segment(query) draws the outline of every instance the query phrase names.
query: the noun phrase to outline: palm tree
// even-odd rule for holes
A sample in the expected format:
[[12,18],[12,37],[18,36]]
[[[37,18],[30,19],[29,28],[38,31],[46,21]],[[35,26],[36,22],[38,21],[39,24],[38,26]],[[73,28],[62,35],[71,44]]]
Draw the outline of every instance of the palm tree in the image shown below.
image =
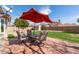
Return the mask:
[[77,18],[77,22],[79,23],[79,18]]

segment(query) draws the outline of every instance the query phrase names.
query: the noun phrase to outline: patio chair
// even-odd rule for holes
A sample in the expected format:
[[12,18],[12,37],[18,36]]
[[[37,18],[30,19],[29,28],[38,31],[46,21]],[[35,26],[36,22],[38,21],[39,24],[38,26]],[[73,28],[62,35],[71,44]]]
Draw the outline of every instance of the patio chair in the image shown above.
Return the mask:
[[23,43],[26,39],[26,37],[21,31],[21,33],[18,31],[16,31],[17,35],[17,37],[20,43],[22,43],[23,40]]
[[41,32],[39,36],[36,40],[37,43],[38,41],[38,45],[41,44],[42,44],[42,47],[44,45],[43,41],[47,41],[46,40],[48,33],[47,31],[42,31],[44,32]]
[[46,40],[48,33],[47,31],[43,31],[42,34],[40,41],[46,41]]
[[27,34],[26,37],[28,41],[31,41],[32,31],[31,30],[27,30]]
[[19,41],[21,36],[19,31],[16,31],[18,39],[19,39]]
[[19,40],[26,40],[26,36],[22,31],[20,35],[21,39]]
[[36,41],[34,42],[38,42],[38,44],[41,44],[44,40],[45,42],[48,34],[48,32],[46,31],[42,32],[40,32],[40,36],[39,34],[38,38],[32,39]]
[[41,31],[40,34],[37,40],[39,40],[40,41],[42,37],[43,33]]
[[31,36],[32,35],[32,31],[31,30],[27,30],[27,36]]

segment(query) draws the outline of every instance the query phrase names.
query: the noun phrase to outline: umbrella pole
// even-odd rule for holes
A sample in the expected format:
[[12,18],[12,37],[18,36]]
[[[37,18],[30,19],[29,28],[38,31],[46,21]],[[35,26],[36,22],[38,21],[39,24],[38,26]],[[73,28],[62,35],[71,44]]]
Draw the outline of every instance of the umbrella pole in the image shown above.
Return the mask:
[[33,34],[35,34],[35,22],[34,25],[34,30]]
[[41,25],[39,25],[39,31],[41,31]]

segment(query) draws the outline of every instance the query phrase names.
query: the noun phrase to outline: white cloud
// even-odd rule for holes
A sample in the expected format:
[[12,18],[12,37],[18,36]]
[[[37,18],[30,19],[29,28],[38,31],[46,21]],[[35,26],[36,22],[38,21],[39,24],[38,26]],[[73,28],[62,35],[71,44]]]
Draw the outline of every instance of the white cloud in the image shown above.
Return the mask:
[[50,8],[50,6],[46,6],[42,7],[39,11],[39,12],[47,15],[51,13],[52,11]]
[[67,17],[62,17],[61,22],[64,23],[74,23],[79,24],[77,21],[77,20],[79,17],[79,15],[73,15],[75,16]]

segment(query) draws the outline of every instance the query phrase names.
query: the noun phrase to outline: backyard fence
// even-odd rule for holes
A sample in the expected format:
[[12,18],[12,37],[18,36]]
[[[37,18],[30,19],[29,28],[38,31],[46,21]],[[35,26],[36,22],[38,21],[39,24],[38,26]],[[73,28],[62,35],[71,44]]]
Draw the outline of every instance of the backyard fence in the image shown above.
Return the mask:
[[79,26],[59,26],[55,27],[47,27],[48,30],[53,30],[66,32],[70,32],[79,33]]

